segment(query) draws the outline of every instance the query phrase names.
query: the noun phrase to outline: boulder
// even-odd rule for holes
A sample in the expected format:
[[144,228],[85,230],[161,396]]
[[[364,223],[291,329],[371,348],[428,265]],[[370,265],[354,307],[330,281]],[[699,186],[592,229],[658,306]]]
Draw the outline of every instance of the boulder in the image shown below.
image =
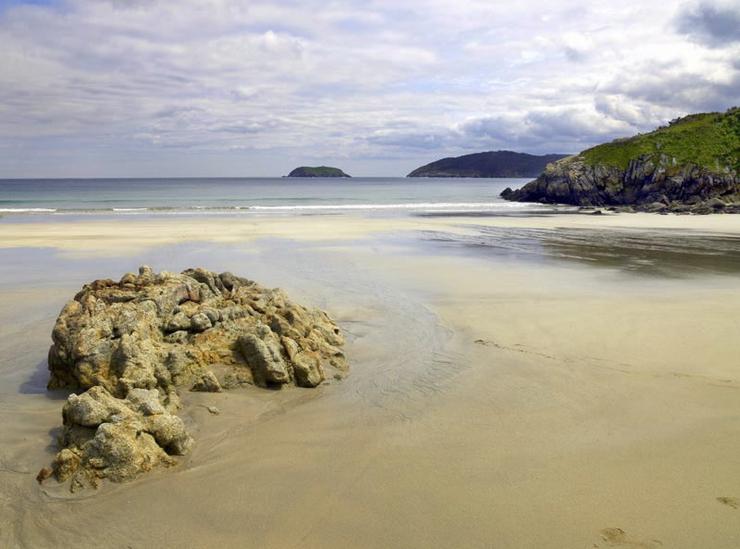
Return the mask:
[[277,345],[272,338],[268,338],[262,339],[255,334],[249,333],[240,337],[238,341],[240,349],[247,363],[255,374],[257,378],[266,384],[281,384],[288,383],[291,377]]
[[68,397],[63,409],[63,433],[61,439],[63,447],[55,457],[52,467],[55,476],[61,482],[73,477],[71,487],[75,489],[82,486],[97,486],[100,479],[107,478],[114,481],[128,480],[159,465],[170,465],[175,462],[169,455],[184,455],[193,443],[181,419],[167,411],[161,402],[158,390],[132,389],[125,399],[116,398],[101,386],[95,386],[79,395],[73,394]]
[[[281,290],[264,288],[252,281],[229,273],[218,274],[202,269],[189,269],[180,274],[154,272],[144,265],[137,275],[128,272],[119,282],[104,280],[87,284],[61,311],[52,334],[53,344],[49,350],[50,388],[88,389],[97,386],[105,387],[116,398],[126,398],[131,388],[156,389],[165,396],[179,387],[214,386],[210,379],[204,384],[204,373],[216,365],[228,367],[241,379],[248,377],[258,384],[314,386],[319,370],[328,370],[332,374],[346,370],[346,361],[340,348],[344,340],[337,326],[326,313],[293,303]],[[300,379],[296,375],[294,357],[301,354]],[[311,381],[304,375],[310,363]]]
[[179,390],[215,392],[247,385],[317,387],[328,375],[340,379],[347,368],[341,331],[324,311],[306,308],[291,301],[281,290],[263,288],[251,280],[228,273],[217,274],[200,268],[177,273],[158,273],[143,265],[137,274],[127,273],[117,282],[107,279],[89,283],[63,308],[55,324],[49,354],[50,388],[68,388],[77,392],[70,395],[62,411],[64,432],[52,469],[60,482],[72,478],[71,489],[97,484],[102,479],[125,481],[157,466],[174,464],[173,456],[185,454],[193,442],[181,419],[173,414],[180,406]]

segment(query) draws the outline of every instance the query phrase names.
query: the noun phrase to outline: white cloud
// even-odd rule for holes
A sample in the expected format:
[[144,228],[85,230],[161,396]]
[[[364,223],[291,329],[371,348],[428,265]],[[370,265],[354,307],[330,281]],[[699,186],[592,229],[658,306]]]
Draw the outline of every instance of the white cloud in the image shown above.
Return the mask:
[[[0,12],[0,176],[77,175],[86,160],[99,171],[85,175],[119,175],[120,165],[127,165],[127,175],[280,174],[293,163],[343,161],[343,167],[381,174],[404,173],[422,161],[460,152],[504,148],[541,152],[571,152],[604,140],[645,130],[681,114],[704,109],[723,109],[739,102],[740,43],[721,17],[731,4],[685,4],[678,0],[666,0],[659,5],[635,0],[578,2],[458,0],[361,1],[112,0],[106,1],[62,0],[49,6],[19,5]],[[191,173],[198,158],[200,173]]]

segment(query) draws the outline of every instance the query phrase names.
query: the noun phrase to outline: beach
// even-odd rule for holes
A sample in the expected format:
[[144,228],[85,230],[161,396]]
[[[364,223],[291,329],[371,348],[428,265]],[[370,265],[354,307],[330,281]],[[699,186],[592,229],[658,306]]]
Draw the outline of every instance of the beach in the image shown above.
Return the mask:
[[[7,547],[349,547],[735,547],[740,546],[740,482],[736,470],[740,439],[740,338],[740,217],[731,215],[693,216],[559,212],[523,215],[427,210],[406,215],[346,211],[305,215],[176,215],[9,216],[0,220],[0,411],[0,545]],[[66,392],[46,391],[46,354],[55,317],[83,283],[136,270],[143,263],[168,272],[198,266],[218,271],[227,270],[287,291],[296,301],[327,310],[347,334],[348,377],[311,390],[292,388],[276,392],[250,387],[217,394],[185,393],[182,415],[197,440],[191,454],[171,468],[157,470],[127,484],[104,483],[100,489],[74,495],[53,480],[39,486],[33,477],[53,456]],[[219,416],[208,414],[208,405],[219,406]]]

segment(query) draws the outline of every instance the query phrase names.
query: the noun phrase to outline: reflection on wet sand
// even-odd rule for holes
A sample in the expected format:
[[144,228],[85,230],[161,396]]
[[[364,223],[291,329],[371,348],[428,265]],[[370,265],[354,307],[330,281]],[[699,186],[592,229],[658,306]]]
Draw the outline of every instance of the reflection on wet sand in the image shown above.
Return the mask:
[[491,257],[531,261],[554,261],[575,262],[649,276],[680,277],[702,274],[731,274],[740,273],[740,237],[706,234],[694,234],[683,231],[615,229],[606,230],[588,229],[550,229],[474,226],[466,225],[467,229],[475,230],[477,234],[457,234],[439,231],[424,231],[424,239],[450,247],[465,247],[477,254],[485,254]]

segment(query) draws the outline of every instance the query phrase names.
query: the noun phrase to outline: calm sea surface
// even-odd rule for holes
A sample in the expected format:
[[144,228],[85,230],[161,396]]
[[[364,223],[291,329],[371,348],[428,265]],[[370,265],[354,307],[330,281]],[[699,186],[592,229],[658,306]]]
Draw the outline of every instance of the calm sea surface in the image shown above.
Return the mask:
[[503,200],[498,196],[505,187],[520,188],[528,179],[454,179],[364,178],[340,179],[326,178],[304,179],[268,178],[190,178],[186,179],[98,179],[0,180],[0,215],[27,214],[113,213],[128,214],[222,212],[226,213],[295,212],[362,210],[431,212],[460,211],[471,212],[520,211],[544,206],[512,203]]

